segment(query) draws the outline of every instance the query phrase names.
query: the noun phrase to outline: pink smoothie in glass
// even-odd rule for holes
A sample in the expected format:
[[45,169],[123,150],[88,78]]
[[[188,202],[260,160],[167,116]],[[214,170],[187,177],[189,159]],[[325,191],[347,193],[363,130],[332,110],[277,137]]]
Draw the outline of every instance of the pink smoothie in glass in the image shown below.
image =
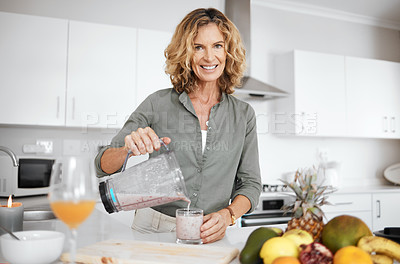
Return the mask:
[[179,213],[177,211],[176,220],[176,235],[178,243],[201,243],[200,232],[200,228],[203,223],[203,215],[202,210],[188,210],[184,209],[183,212]]

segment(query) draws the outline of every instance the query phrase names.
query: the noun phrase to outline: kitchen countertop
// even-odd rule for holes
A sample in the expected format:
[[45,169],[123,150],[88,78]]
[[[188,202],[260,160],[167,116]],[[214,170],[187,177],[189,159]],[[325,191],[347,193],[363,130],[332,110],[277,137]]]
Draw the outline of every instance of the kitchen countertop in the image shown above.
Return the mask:
[[365,193],[381,193],[400,192],[400,186],[398,185],[387,185],[371,186],[369,185],[365,186],[359,185],[361,186],[353,186],[339,187],[336,193],[339,194],[344,194]]
[[[95,209],[89,217],[78,229],[78,237],[77,244],[78,248],[82,247],[102,241],[112,239],[117,239],[143,241],[148,241],[170,243],[175,243],[175,232],[171,233],[145,234],[141,234],[134,231],[129,227],[124,225],[98,209]],[[213,246],[238,248],[240,250],[243,248],[248,236],[257,227],[247,227],[243,228],[231,227],[227,231],[225,237],[221,240],[207,245]],[[54,220],[34,221],[24,221],[23,229],[24,231],[33,230],[54,230],[62,232],[66,234],[66,238],[63,252],[68,252],[69,246],[68,242],[69,234],[68,228],[58,219],[52,219]],[[39,197],[25,198],[14,199],[16,200],[23,201],[28,209],[38,205],[42,208],[48,207],[47,199],[44,195]],[[237,264],[239,263],[238,257],[230,263]],[[3,257],[0,254],[0,262],[4,261]]]
[[[128,226],[123,224],[99,209],[103,207],[100,201],[96,208],[86,221],[78,228],[78,237],[77,246],[82,247],[102,241],[112,239],[118,239],[142,241],[148,241],[170,243],[175,243],[175,233],[141,234],[134,231]],[[221,240],[207,245],[223,247],[233,247],[242,250],[249,234],[258,227],[229,227],[225,237]],[[69,234],[69,230],[60,220],[52,219],[53,220],[35,221],[24,221],[23,230],[54,230],[63,232],[67,234],[64,246],[64,252],[67,252],[69,248],[68,240]],[[340,188],[336,193],[338,194],[355,193],[400,192],[400,186],[389,185],[391,186],[353,187]],[[39,196],[14,198],[14,201],[24,203],[24,210],[50,210],[49,204],[46,195]],[[5,205],[7,198],[0,198],[0,203]],[[237,257],[230,263],[237,264],[240,262]],[[5,261],[0,254],[0,262]]]

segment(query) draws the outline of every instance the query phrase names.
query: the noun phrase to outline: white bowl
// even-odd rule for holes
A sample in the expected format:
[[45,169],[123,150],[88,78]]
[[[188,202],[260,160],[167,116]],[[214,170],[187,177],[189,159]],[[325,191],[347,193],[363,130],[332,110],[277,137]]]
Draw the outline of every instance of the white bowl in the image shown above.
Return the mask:
[[2,254],[5,259],[11,263],[16,264],[24,264],[28,263],[33,264],[44,264],[53,262],[59,258],[63,250],[65,236],[63,233],[54,231],[47,231],[36,230],[32,231],[23,231],[14,233],[20,240],[13,239],[9,234],[0,235],[0,242]]

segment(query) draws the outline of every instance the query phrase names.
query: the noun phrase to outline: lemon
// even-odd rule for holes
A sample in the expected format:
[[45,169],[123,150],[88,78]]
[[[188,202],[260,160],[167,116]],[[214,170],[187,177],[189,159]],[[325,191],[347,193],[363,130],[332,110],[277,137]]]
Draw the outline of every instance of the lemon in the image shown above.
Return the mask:
[[283,230],[281,228],[275,227],[271,227],[272,230],[276,232],[278,236],[281,236],[283,234]]
[[313,242],[314,240],[312,235],[306,231],[305,230],[297,229],[293,229],[284,233],[283,236],[293,241],[299,248],[301,244],[307,245]]
[[283,256],[291,256],[297,258],[299,254],[299,251],[297,245],[291,240],[287,238],[283,237],[273,237],[265,242],[262,247],[260,251],[260,256],[263,260],[264,264],[270,264],[277,258]]

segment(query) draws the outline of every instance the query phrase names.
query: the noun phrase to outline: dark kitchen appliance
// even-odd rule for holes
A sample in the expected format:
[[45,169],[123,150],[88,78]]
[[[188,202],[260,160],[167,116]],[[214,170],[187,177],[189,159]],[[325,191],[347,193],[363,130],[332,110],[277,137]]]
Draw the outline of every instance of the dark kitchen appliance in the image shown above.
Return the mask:
[[385,227],[384,230],[382,230],[374,232],[375,235],[378,236],[387,238],[394,241],[395,242],[400,243],[400,227]]
[[241,218],[240,224],[242,227],[255,226],[275,225],[282,224],[286,224],[291,218],[291,214],[284,214],[284,211],[282,210],[282,206],[291,203],[295,201],[295,197],[290,192],[286,185],[263,185],[263,191],[260,197],[260,201],[257,207],[252,213],[243,215]]
[[16,197],[22,196],[43,195],[47,194],[49,190],[49,182],[53,164],[55,159],[52,157],[48,157],[28,156],[18,157],[8,148],[1,146],[0,147],[1,152],[4,152],[8,155],[0,155],[0,197],[7,197],[12,194]]

